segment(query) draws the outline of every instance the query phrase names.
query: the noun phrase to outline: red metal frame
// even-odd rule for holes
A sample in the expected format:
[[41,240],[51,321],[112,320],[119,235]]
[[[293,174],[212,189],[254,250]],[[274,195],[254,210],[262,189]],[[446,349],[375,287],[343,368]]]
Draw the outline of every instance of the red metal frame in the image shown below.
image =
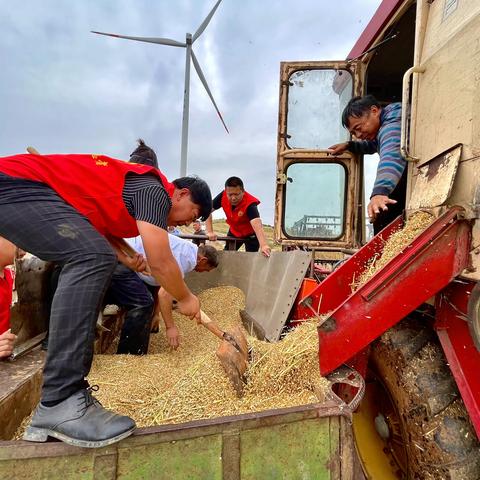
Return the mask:
[[[348,297],[345,302],[334,311],[319,331],[319,349],[320,369],[323,376],[337,368],[359,352],[388,329],[446,286],[467,266],[470,240],[470,225],[465,221],[456,220],[459,209],[453,208],[438,219],[423,232],[402,252],[394,258],[365,284]],[[315,294],[322,295],[321,291],[317,289]]]
[[301,299],[296,309],[297,318],[311,318],[317,315],[329,314],[328,318],[319,330],[319,357],[321,374],[326,375],[345,363],[349,362],[374,340],[420,305],[443,289],[467,266],[470,241],[470,226],[468,222],[457,218],[462,209],[454,207],[439,218],[424,231],[407,247],[378,272],[366,283],[352,293],[350,285],[364,271],[367,260],[382,250],[385,240],[395,231],[403,225],[400,217],[382,231],[333,273],[307,296]]
[[[334,310],[346,300],[352,293],[351,284],[361,275],[368,261],[375,255],[380,253],[386,240],[390,237],[390,235],[402,227],[404,221],[399,217],[389,225],[332,273],[309,294],[302,295],[295,309],[295,319],[304,319],[312,317],[312,308],[317,314],[322,315]],[[306,305],[310,301],[310,308]]]
[[480,439],[480,377],[479,373],[480,363],[480,352],[476,349],[467,324],[467,307],[470,293],[475,284],[471,282],[454,281],[437,296],[435,328],[449,365],[456,382],[465,405],[478,436]]
[[349,54],[348,54],[347,59],[356,58],[366,51],[372,44],[378,35],[388,22],[398,8],[405,0],[383,0],[363,32],[360,36]]

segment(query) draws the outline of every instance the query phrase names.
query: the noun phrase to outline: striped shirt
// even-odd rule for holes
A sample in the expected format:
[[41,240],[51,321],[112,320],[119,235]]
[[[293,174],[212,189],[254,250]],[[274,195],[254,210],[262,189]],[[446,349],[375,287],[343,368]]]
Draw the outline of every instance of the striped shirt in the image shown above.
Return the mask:
[[131,216],[137,220],[141,220],[167,230],[167,218],[172,205],[168,194],[162,184],[159,178],[151,175],[140,175],[129,173],[126,178],[122,196],[126,207]]
[[380,115],[380,127],[376,139],[372,141],[367,140],[349,142],[348,150],[354,153],[360,153],[369,154],[378,153],[380,157],[375,181],[371,197],[377,195],[390,195],[400,181],[406,165],[406,162],[401,155],[400,149],[401,127],[401,120],[402,108],[401,103],[392,103],[383,108]]

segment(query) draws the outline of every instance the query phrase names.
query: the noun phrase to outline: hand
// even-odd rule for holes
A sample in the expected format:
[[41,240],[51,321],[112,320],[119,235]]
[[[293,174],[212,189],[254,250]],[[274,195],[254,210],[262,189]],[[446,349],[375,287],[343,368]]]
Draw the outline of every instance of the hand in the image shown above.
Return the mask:
[[265,257],[270,257],[271,251],[271,249],[269,245],[267,244],[265,244],[260,247],[260,250]]
[[369,218],[370,223],[373,223],[376,219],[378,215],[381,211],[388,211],[388,206],[386,205],[392,204],[392,205],[397,203],[397,200],[390,199],[385,195],[376,195],[371,198],[367,208],[367,211]]
[[10,356],[13,352],[13,348],[14,342],[17,337],[16,335],[12,334],[10,330],[7,330],[7,331],[0,335],[0,358],[5,358]]
[[179,344],[179,332],[178,328],[174,325],[172,326],[167,328],[166,330],[166,334],[169,345],[175,350],[178,348]]
[[332,155],[338,155],[344,153],[347,149],[348,151],[348,142],[342,142],[344,143],[334,144],[327,149],[331,151],[329,153]]
[[149,270],[148,265],[148,264],[145,257],[141,254],[140,253],[136,253],[133,257],[127,257],[126,262],[126,266],[132,270],[138,272],[143,272],[147,270]]
[[215,241],[217,240],[217,236],[215,232],[211,231],[213,232],[208,232],[206,233],[208,237],[209,240],[211,241]]
[[178,310],[184,315],[197,320],[197,324],[200,320],[200,303],[198,298],[190,292],[188,296],[178,302]]

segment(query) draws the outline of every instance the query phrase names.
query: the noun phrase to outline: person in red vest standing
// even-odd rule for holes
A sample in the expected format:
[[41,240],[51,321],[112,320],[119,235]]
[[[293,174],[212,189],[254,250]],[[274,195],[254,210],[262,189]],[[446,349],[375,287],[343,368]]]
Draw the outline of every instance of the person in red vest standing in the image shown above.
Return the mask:
[[10,332],[10,309],[12,300],[13,276],[11,270],[5,267],[13,264],[17,250],[14,244],[5,239],[0,236],[0,359],[10,356],[13,352],[13,347],[16,336]]
[[[239,238],[245,238],[244,242],[236,242],[237,251],[245,242],[245,250],[248,252],[256,252],[260,250],[264,256],[269,257],[271,252],[270,247],[267,242],[257,205],[261,202],[245,190],[243,182],[239,177],[229,177],[225,183],[225,190],[216,196],[213,201],[213,211],[223,207],[226,217],[226,221],[229,226],[228,236]],[[211,214],[206,221],[207,235],[212,242],[218,238],[213,229],[213,223]]]
[[[147,261],[153,276],[178,302],[179,311],[192,318],[199,319],[200,301],[188,289],[170,249],[167,231],[167,225],[187,225],[200,217],[206,219],[211,212],[211,193],[207,184],[198,177],[182,177],[170,183],[160,171],[154,167],[125,162],[101,155],[74,154],[58,155],[21,154],[0,158],[0,235],[16,245],[42,259],[60,265],[61,270],[51,309],[48,352],[44,368],[41,400],[24,435],[25,440],[45,442],[50,435],[72,445],[84,447],[103,447],[120,440],[134,432],[135,424],[131,418],[106,410],[91,394],[97,388],[85,382],[92,363],[96,320],[118,258],[137,271],[145,270]],[[141,235],[147,259],[139,255],[131,259],[122,248],[124,239]]]

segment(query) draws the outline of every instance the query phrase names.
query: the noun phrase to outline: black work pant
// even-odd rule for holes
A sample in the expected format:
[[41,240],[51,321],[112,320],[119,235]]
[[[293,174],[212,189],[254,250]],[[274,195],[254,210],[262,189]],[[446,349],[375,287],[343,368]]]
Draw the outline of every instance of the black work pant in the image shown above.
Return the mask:
[[111,282],[105,297],[105,302],[115,304],[127,309],[117,351],[118,354],[146,354],[148,351],[150,333],[154,302],[152,295],[146,285],[135,272],[122,264],[118,263],[114,271]]
[[[114,271],[104,299],[104,304],[114,304],[120,306],[126,310],[124,321],[117,350],[117,354],[133,354],[138,355],[148,353],[148,349],[154,302],[148,286],[139,278],[137,274],[119,262]],[[51,293],[52,299],[58,286],[58,280],[61,269],[57,266],[53,271],[50,283]],[[48,336],[45,343],[48,346]]]
[[89,373],[93,356],[93,347],[96,321],[103,298],[116,264],[116,257],[109,243],[91,224],[87,219],[57,195],[55,191],[45,184],[13,178],[0,173],[0,234],[24,250],[44,260],[58,263],[61,268],[57,289],[52,302],[48,351],[45,365],[41,400],[49,402],[65,399],[86,385],[85,378]]
[[[236,241],[235,244],[235,249],[238,250],[244,243],[245,245],[245,250],[248,252],[256,252],[259,250],[260,246],[257,236],[254,234],[247,237],[246,236],[244,241]],[[229,236],[237,238],[242,238],[235,235],[229,230],[227,234],[227,236]],[[228,251],[228,246],[226,245],[224,249]]]

